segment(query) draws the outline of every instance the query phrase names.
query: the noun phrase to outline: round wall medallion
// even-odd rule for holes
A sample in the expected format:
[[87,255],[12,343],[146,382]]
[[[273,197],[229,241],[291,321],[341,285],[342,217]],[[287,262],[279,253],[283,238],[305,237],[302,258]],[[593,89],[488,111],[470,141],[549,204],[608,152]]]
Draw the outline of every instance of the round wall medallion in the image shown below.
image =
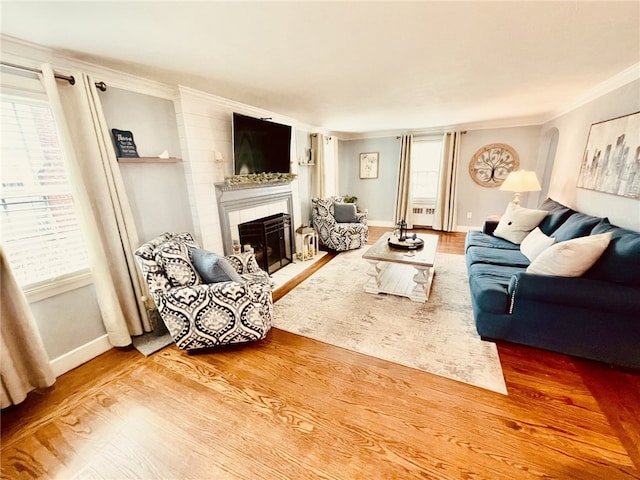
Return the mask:
[[501,185],[510,172],[518,169],[519,165],[519,158],[517,152],[507,144],[497,143],[484,146],[475,153],[471,159],[469,166],[469,172],[472,179],[481,186],[486,187],[497,187]]

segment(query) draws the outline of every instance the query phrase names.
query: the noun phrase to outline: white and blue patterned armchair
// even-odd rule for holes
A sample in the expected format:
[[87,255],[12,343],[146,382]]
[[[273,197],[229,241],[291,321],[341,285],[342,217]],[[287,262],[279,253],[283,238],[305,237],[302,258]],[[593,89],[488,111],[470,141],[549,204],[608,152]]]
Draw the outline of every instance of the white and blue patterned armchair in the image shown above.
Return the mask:
[[200,247],[189,233],[176,234],[167,232],[135,249],[135,256],[148,285],[150,293],[164,322],[177,346],[185,351],[264,339],[271,327],[273,306],[271,286],[271,280],[266,272],[262,271],[251,253],[242,253],[224,257],[238,274],[241,281],[226,281],[205,284],[193,264],[191,249]]
[[312,198],[312,215],[313,227],[318,233],[320,243],[329,248],[336,251],[344,251],[359,248],[367,244],[368,236],[367,212],[357,212],[354,204],[342,204],[342,197],[329,197],[327,198]]

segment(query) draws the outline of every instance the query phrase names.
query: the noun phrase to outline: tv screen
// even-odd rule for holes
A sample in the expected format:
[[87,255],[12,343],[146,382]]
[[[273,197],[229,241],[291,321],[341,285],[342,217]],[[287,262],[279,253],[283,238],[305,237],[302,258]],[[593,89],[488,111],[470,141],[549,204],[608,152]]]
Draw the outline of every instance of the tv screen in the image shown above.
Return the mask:
[[290,173],[291,126],[284,125],[239,114],[233,112],[233,139],[234,169],[236,175],[267,172],[272,173]]

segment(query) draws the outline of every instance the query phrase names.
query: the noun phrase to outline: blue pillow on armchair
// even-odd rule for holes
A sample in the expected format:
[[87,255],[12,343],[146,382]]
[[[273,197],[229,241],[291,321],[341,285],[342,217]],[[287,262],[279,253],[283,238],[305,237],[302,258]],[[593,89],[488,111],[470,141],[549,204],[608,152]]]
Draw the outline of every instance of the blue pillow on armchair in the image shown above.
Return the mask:
[[191,256],[194,267],[204,282],[208,284],[228,281],[243,282],[243,280],[227,259],[214,253],[197,248],[191,248]]

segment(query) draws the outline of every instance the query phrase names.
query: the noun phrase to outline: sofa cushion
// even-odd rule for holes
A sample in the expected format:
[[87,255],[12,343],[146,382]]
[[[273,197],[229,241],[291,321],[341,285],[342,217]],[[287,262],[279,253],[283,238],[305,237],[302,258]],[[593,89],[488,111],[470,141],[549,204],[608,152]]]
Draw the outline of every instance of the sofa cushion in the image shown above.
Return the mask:
[[191,254],[193,265],[200,276],[203,282],[209,284],[227,281],[242,282],[243,280],[235,269],[227,259],[212,252],[197,248],[191,248],[190,252]]
[[522,242],[520,248],[522,254],[532,261],[546,249],[555,243],[555,239],[544,234],[539,227],[537,227],[529,233]]
[[471,294],[474,304],[482,311],[499,314],[503,314],[508,313],[509,297],[507,293],[510,280],[512,276],[525,270],[521,267],[501,266],[479,263],[469,266],[469,282]]
[[555,238],[557,242],[563,242],[572,239],[589,235],[592,229],[600,222],[601,218],[588,215],[579,212],[575,212],[569,216],[569,218],[553,232],[551,236]]
[[468,232],[465,241],[465,250],[472,246],[478,246],[502,249],[519,250],[519,246],[507,240],[484,233],[480,231],[473,230]]
[[610,242],[611,236],[610,232],[578,238],[554,244],[542,252],[531,264],[527,269],[527,273],[532,273],[568,277],[576,277],[580,276],[588,270],[595,263],[605,250]]
[[596,225],[592,231],[592,235],[608,232],[612,234],[611,241],[605,251],[592,267],[585,275],[586,277],[619,283],[632,284],[640,284],[640,232],[637,232],[612,225],[605,219],[604,219]]
[[530,263],[526,256],[522,254],[519,250],[503,249],[498,249],[487,247],[472,246],[467,251],[467,264],[470,265],[478,263],[483,263],[493,265],[515,266],[522,267],[527,267]]
[[355,223],[358,221],[356,213],[357,215],[356,205],[352,203],[344,203],[334,202],[334,217],[337,223]]
[[545,210],[530,209],[509,203],[505,212],[501,218],[494,232],[494,236],[506,239],[516,244],[520,244],[530,231],[532,230],[544,219],[548,212]]
[[539,209],[548,211],[549,212],[539,225],[540,230],[547,235],[550,235],[572,215],[575,211],[565,206],[550,198],[549,198],[540,205]]
[[161,268],[165,271],[167,278],[173,287],[181,287],[197,285],[201,283],[200,277],[193,265],[190,256],[189,248],[197,246],[185,241],[179,240],[170,240],[161,245],[156,252],[156,261]]

